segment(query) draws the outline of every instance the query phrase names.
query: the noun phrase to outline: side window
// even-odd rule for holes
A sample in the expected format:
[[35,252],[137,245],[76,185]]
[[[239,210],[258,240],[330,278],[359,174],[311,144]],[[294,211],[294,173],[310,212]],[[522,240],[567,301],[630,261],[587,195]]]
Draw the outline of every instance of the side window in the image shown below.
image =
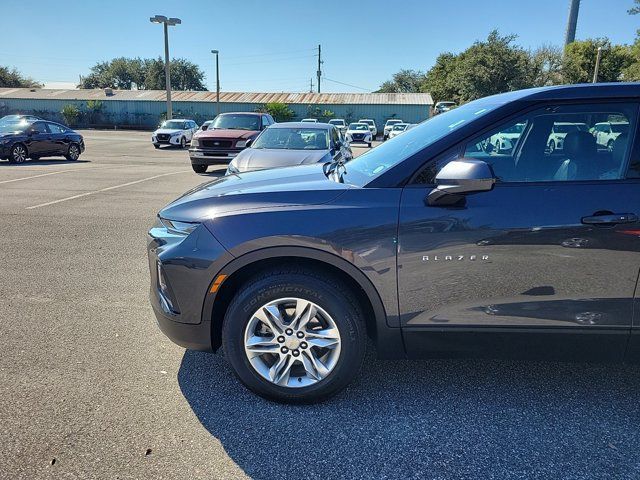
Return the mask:
[[45,123],[43,122],[36,122],[32,124],[32,129],[38,133],[49,133],[49,131]]
[[338,145],[338,144],[340,141],[340,137],[336,128],[335,127],[331,127],[330,134],[331,132],[331,141],[332,147]]
[[263,128],[265,128],[271,124],[271,122],[269,120],[268,116],[264,115],[263,114],[262,119]]
[[49,123],[47,124],[50,132],[54,134],[60,134],[65,133],[65,129],[58,125],[53,123]]

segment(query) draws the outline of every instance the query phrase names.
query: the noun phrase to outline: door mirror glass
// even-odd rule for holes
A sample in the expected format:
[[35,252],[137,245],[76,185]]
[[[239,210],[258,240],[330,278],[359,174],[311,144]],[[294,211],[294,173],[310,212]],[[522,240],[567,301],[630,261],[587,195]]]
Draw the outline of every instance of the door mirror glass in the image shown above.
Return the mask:
[[246,141],[245,146],[247,148],[251,147],[252,143],[253,143],[253,139],[250,139]]
[[496,180],[491,167],[485,162],[481,160],[477,160],[462,159],[452,161],[446,164],[435,177],[436,186],[429,194],[427,198],[428,204],[433,206],[452,205],[460,201],[462,195],[467,194],[492,190]]

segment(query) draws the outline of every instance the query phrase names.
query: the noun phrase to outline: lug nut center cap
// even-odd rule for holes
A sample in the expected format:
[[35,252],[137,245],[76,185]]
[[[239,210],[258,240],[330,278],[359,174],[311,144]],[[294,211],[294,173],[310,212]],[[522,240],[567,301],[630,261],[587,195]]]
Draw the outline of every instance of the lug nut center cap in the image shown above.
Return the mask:
[[291,350],[294,350],[298,348],[300,343],[300,340],[294,336],[288,336],[285,341],[284,345]]

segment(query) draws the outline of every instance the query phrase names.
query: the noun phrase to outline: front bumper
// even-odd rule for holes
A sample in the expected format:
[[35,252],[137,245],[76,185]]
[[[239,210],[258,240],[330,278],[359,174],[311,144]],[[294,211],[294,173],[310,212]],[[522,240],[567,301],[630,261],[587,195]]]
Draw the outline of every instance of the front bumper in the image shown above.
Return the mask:
[[168,138],[160,137],[153,135],[152,138],[152,143],[158,145],[164,144],[165,145],[172,145],[176,146],[180,144],[181,135],[177,135],[171,136]]
[[175,343],[189,349],[212,351],[211,320],[213,312],[204,309],[210,286],[219,270],[233,258],[202,224],[188,236],[181,236],[168,232],[165,227],[155,226],[149,231],[147,248],[150,274],[150,301],[160,330]]
[[220,149],[213,149],[198,147],[193,147],[188,150],[192,165],[213,165],[230,162],[234,158],[244,149],[240,148]]

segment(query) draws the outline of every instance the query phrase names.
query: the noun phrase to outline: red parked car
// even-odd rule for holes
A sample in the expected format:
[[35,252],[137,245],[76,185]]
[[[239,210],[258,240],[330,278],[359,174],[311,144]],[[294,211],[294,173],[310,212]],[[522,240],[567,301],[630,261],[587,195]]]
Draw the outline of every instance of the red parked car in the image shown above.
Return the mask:
[[209,165],[228,163],[241,151],[249,145],[257,136],[260,132],[275,122],[271,115],[265,113],[249,112],[239,112],[235,113],[224,113],[217,116],[207,130],[197,132],[193,137],[189,151],[193,170],[197,173],[204,173]]

